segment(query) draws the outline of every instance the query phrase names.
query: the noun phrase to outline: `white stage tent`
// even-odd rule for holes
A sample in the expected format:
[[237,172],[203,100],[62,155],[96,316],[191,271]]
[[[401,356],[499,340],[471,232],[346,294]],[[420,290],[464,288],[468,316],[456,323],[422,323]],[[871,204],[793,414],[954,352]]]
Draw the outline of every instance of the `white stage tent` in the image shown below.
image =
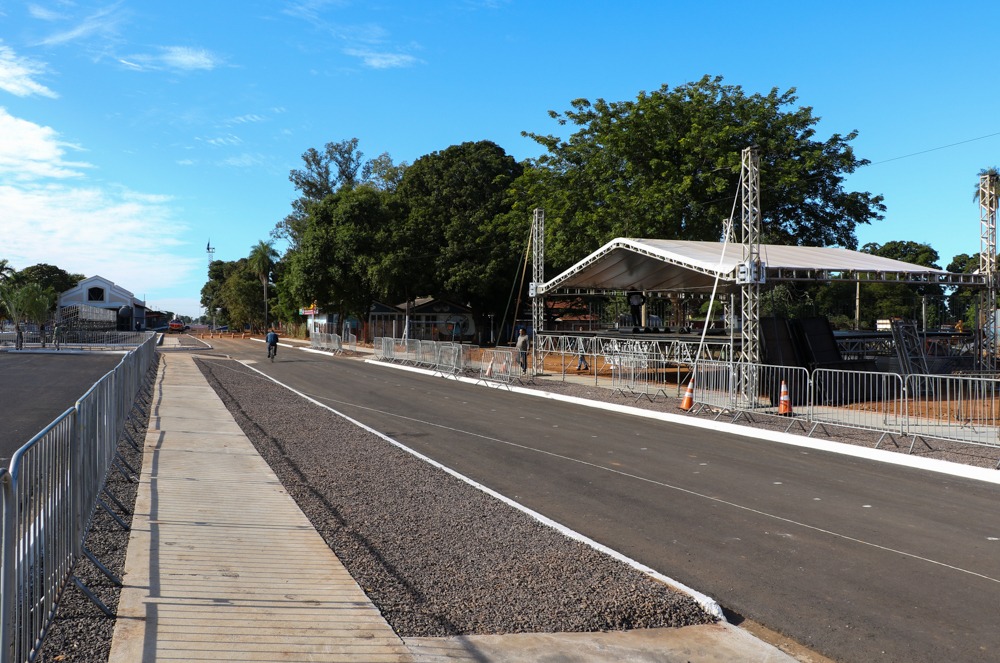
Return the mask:
[[[739,266],[743,259],[741,244],[679,240],[616,238],[560,274],[538,286],[537,293],[543,295],[579,293],[583,291],[710,292],[718,277],[720,292],[740,287],[737,278]],[[985,279],[977,274],[957,274],[846,249],[761,244],[758,251],[765,270],[767,284],[792,281],[828,282],[833,281],[891,282],[906,284],[985,287]]]

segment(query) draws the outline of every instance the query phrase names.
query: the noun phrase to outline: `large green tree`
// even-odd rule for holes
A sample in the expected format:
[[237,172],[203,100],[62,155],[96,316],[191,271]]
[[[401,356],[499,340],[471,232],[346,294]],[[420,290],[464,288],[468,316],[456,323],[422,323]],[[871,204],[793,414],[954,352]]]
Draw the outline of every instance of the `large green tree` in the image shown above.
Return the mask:
[[249,265],[247,258],[236,261],[228,271],[219,292],[223,306],[226,311],[229,324],[237,328],[248,327],[252,328],[263,328],[263,318],[259,302],[259,283],[256,275]]
[[51,288],[55,293],[60,294],[74,287],[77,283],[86,277],[81,274],[71,274],[56,266],[44,263],[40,263],[25,268],[17,272],[11,277],[14,282],[18,284],[36,283],[44,289]]
[[724,85],[721,77],[705,77],[699,81],[638,94],[637,99],[619,102],[575,100],[568,111],[549,113],[561,125],[575,129],[568,138],[525,132],[547,150],[518,184],[521,216],[528,216],[531,207],[542,206],[546,210],[547,255],[558,269],[567,266],[616,236],[719,240],[737,194],[742,149],[756,145],[760,156],[762,235],[766,242],[856,248],[855,226],[883,218],[882,196],[844,190],[844,177],[869,162],[856,157],[850,144],[857,132],[821,139],[816,136],[817,119],[808,106],[796,106],[795,89],[748,95],[738,86]]
[[208,280],[201,290],[201,305],[209,311],[209,317],[214,319],[216,324],[220,325],[235,324],[230,318],[230,303],[229,296],[232,290],[227,290],[225,286],[228,280],[233,273],[243,268],[240,261],[227,261],[217,260],[210,263],[208,272],[209,276]]
[[[936,284],[920,285],[907,285],[887,283],[871,283],[862,286],[862,309],[877,318],[891,318],[896,317],[914,320],[922,320],[925,302],[929,304],[927,308],[927,322],[929,326],[935,326],[942,322],[944,300],[942,287]],[[873,243],[865,244],[861,250],[870,254],[931,268],[940,269],[938,252],[927,244],[910,241],[891,241],[883,244]]]
[[380,262],[379,273],[385,296],[395,301],[423,295],[447,296],[478,311],[495,310],[502,306],[523,253],[528,221],[510,216],[511,202],[509,195],[513,183],[523,172],[523,167],[492,141],[462,143],[419,158],[406,169],[397,191],[405,218],[391,228]]
[[[954,322],[961,320],[965,322],[969,330],[975,326],[975,311],[977,307],[979,291],[966,287],[955,287],[947,297],[949,315]],[[954,273],[974,274],[980,269],[980,253],[974,254],[960,254],[955,256],[947,267],[947,271]]]
[[286,253],[279,297],[285,302],[298,301],[302,307],[315,302],[323,310],[343,316],[353,315],[365,319],[375,296],[375,288],[372,277],[374,262],[382,251],[379,241],[392,218],[386,193],[371,187],[360,187],[353,189],[343,189],[308,207],[302,224],[298,244]]
[[271,233],[272,237],[288,241],[293,248],[297,246],[308,222],[309,206],[320,202],[333,193],[365,185],[383,191],[394,191],[407,167],[405,162],[398,165],[394,164],[389,154],[384,153],[371,160],[366,160],[359,148],[359,139],[353,138],[336,142],[328,142],[322,151],[310,147],[302,156],[303,167],[290,172],[289,179],[300,195],[292,204],[292,211],[276,227]]

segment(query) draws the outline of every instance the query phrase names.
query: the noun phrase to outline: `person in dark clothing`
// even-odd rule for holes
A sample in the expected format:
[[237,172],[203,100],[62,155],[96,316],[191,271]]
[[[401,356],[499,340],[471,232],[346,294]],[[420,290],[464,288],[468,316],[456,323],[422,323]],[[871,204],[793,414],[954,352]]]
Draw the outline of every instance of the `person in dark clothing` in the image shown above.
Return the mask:
[[646,299],[642,292],[634,291],[629,294],[629,302],[633,327],[641,327],[642,323],[642,308],[645,303]]
[[277,350],[278,336],[273,330],[269,330],[265,338],[268,354],[268,358],[272,360],[275,358]]
[[514,348],[519,352],[519,359],[522,371],[522,374],[525,374],[527,369],[527,356],[530,340],[526,333],[525,329],[521,328]]

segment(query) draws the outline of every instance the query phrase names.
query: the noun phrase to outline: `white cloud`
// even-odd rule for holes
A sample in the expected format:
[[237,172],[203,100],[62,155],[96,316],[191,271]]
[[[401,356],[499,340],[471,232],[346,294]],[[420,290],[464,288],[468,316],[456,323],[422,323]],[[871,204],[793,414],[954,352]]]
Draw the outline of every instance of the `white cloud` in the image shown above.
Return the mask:
[[169,67],[182,70],[212,70],[222,62],[207,50],[177,46],[165,47],[162,56],[162,61]]
[[43,73],[46,69],[45,65],[25,58],[18,57],[12,49],[0,43],[0,88],[16,96],[23,97],[38,95],[53,98],[59,97],[55,92],[35,80],[34,75]]
[[141,194],[124,189],[113,189],[55,183],[43,185],[0,185],[0,218],[4,218],[5,236],[4,256],[19,268],[42,262],[56,265],[70,272],[105,276],[137,294],[165,289],[182,282],[200,266],[201,261],[178,257],[170,252],[183,246],[180,236],[185,229],[174,217],[167,198]]
[[203,71],[212,70],[222,65],[225,61],[220,57],[205,49],[177,46],[161,47],[159,52],[155,54],[135,54],[119,58],[118,61],[125,66],[137,70],[156,70]]
[[[108,38],[116,36],[118,25],[121,19],[117,12],[120,2],[103,8],[88,16],[71,28],[51,35],[39,42],[43,45],[50,46],[61,45],[69,42],[87,39],[93,36]],[[49,18],[59,18],[53,14],[49,14]]]
[[29,15],[34,18],[47,21],[55,21],[64,18],[63,15],[49,9],[33,3],[28,6]]
[[247,168],[259,166],[266,163],[267,159],[262,154],[253,154],[246,153],[225,159],[219,162],[219,165],[228,167]]
[[320,22],[320,13],[329,6],[341,7],[347,4],[344,0],[302,0],[297,2],[289,2],[283,10],[285,14],[314,23]]
[[0,108],[0,184],[0,216],[4,230],[2,255],[19,269],[38,263],[54,264],[69,272],[105,276],[140,296],[143,292],[154,293],[182,284],[204,267],[200,260],[176,255],[187,250],[182,237],[188,228],[176,218],[173,200],[167,196],[137,192],[124,187],[88,184],[83,178],[88,164],[65,161],[66,148],[80,149],[60,141],[56,130],[14,117]]
[[204,142],[215,147],[232,146],[237,146],[244,142],[237,136],[230,134],[228,135],[219,137],[202,139],[204,140]]
[[267,119],[263,116],[258,114],[251,113],[228,119],[223,123],[228,125],[243,124],[262,122]]
[[382,69],[408,67],[420,61],[412,55],[396,53],[377,52],[368,50],[354,49],[345,49],[345,54],[361,59],[366,66],[377,69]]
[[65,148],[80,148],[58,140],[58,134],[52,128],[39,125],[10,115],[5,108],[0,107],[0,136],[5,137],[0,143],[0,175],[7,179],[18,181],[33,181],[42,178],[79,178],[82,174],[81,170],[91,167],[88,163],[68,161],[64,160]]

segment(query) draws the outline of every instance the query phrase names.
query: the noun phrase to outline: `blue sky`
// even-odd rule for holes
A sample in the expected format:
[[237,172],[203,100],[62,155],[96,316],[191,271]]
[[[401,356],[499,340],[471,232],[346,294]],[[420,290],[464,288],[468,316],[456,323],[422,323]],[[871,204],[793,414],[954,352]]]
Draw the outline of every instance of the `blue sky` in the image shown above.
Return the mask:
[[574,98],[626,100],[646,91],[717,75],[751,93],[796,87],[800,105],[813,107],[821,137],[858,130],[855,153],[874,162],[848,179],[848,187],[885,195],[887,219],[858,231],[860,243],[905,240],[930,243],[946,265],[955,254],[979,252],[979,209],[972,199],[979,169],[1000,164],[1000,92],[996,72],[1000,7],[990,3],[890,2],[790,3],[474,0],[383,1],[177,0],[166,2],[63,0],[0,3],[0,255],[18,268],[45,261],[72,272],[108,277],[158,308],[196,316],[207,267],[206,245],[210,239],[219,260],[243,258],[288,212],[295,193],[287,178],[307,148],[356,137],[367,158],[387,152],[399,163],[466,141],[491,139],[519,160],[539,155],[541,149],[519,132],[556,133],[560,129],[546,112],[566,110]]

